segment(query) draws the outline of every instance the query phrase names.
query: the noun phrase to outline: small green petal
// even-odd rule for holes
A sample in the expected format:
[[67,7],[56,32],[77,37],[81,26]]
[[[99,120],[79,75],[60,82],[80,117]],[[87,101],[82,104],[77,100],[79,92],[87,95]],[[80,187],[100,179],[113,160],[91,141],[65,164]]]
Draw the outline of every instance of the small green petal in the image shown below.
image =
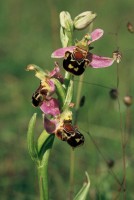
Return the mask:
[[45,80],[44,79],[47,75],[44,71],[43,69],[42,69],[38,66],[34,64],[29,64],[26,68],[27,71],[35,71],[35,76],[41,80]]

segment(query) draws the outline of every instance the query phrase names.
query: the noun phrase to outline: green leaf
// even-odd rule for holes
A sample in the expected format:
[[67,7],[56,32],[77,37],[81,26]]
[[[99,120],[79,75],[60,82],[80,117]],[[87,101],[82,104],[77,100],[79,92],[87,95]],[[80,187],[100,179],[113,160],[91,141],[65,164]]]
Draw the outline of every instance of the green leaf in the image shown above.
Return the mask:
[[86,198],[89,192],[90,183],[89,176],[87,172],[85,172],[87,180],[83,185],[82,187],[75,197],[74,200],[86,200]]
[[28,150],[32,160],[35,161],[39,160],[38,159],[38,155],[36,147],[36,145],[34,137],[34,129],[36,121],[36,115],[38,114],[34,113],[30,121],[28,126],[27,137]]
[[41,160],[42,158],[42,157],[46,151],[48,149],[52,147],[53,142],[54,138],[54,134],[50,134],[46,132],[48,131],[44,130],[43,131],[40,135],[38,139],[37,146],[38,152],[38,156]]

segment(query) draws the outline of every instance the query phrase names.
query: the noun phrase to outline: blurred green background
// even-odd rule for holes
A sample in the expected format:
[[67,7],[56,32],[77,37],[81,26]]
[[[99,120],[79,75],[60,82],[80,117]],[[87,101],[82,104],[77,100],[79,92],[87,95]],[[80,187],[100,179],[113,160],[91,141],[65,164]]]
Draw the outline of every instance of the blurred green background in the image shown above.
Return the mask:
[[[27,126],[30,119],[33,113],[37,111],[38,115],[36,130],[39,134],[43,128],[41,113],[38,109],[33,108],[31,104],[31,95],[38,86],[39,82],[32,73],[25,72],[25,68],[28,64],[33,63],[47,70],[52,69],[54,60],[50,56],[53,51],[61,46],[59,34],[59,13],[64,10],[70,12],[72,19],[81,12],[89,10],[96,12],[98,16],[95,21],[94,28],[100,28],[104,29],[105,33],[103,38],[93,44],[94,48],[93,53],[105,56],[112,56],[112,52],[118,48],[123,54],[122,62],[118,65],[120,107],[121,115],[121,121],[120,117],[118,101],[110,99],[109,94],[109,89],[97,86],[90,83],[100,84],[108,87],[115,88],[117,83],[117,66],[116,64],[106,69],[87,69],[85,75],[84,80],[90,84],[83,84],[82,95],[86,96],[85,106],[80,109],[78,119],[78,124],[79,130],[84,133],[86,140],[84,146],[75,150],[74,192],[77,193],[83,183],[86,171],[88,172],[91,180],[91,184],[88,199],[99,199],[103,200],[114,199],[117,195],[117,199],[123,199],[123,192],[119,190],[119,186],[114,176],[110,173],[106,163],[89,136],[85,131],[90,131],[93,138],[102,154],[110,161],[114,161],[113,171],[121,182],[123,179],[123,164],[121,130],[121,125],[127,137],[126,156],[126,183],[127,187],[126,194],[128,200],[134,199],[134,194],[133,190],[134,184],[134,153],[134,138],[133,133],[134,127],[133,123],[134,111],[133,105],[127,109],[122,100],[125,95],[129,95],[133,96],[134,90],[133,84],[134,74],[134,60],[133,56],[134,48],[134,34],[129,33],[126,26],[128,20],[134,24],[134,4],[133,0],[118,0],[114,1],[110,0],[81,0],[74,1],[70,0],[66,1],[54,0],[39,1],[35,0],[2,0],[0,4],[0,82],[1,91],[0,104],[0,126],[1,130],[0,135],[0,157],[1,161],[0,168],[0,174],[1,178],[0,185],[0,200],[35,200],[39,199],[37,174],[35,166],[28,155],[26,138]],[[50,199],[64,200],[69,198],[70,146],[56,138],[51,156],[49,165]],[[81,37],[86,31],[76,32],[74,39],[81,39]],[[76,80],[75,85],[75,93],[77,96],[77,89],[78,83]]]

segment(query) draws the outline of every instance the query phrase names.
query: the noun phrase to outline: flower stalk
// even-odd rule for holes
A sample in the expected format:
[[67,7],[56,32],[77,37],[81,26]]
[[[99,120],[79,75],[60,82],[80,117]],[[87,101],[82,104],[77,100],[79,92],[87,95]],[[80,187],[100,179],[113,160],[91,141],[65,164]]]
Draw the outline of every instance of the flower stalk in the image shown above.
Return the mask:
[[61,108],[63,107],[64,103],[66,97],[65,90],[61,84],[57,79],[54,78],[52,79],[56,87],[56,93],[58,97],[58,98]]
[[[39,145],[38,147],[40,150],[40,160],[38,164],[38,176],[39,184],[40,196],[40,200],[48,200],[49,198],[48,181],[48,164],[49,158],[53,143],[54,139],[54,135],[47,134],[48,133],[44,132],[43,132],[40,137],[38,145]],[[40,143],[42,143],[42,138],[45,138],[44,145],[43,143],[41,150],[40,147]],[[43,137],[44,135],[45,135],[45,137]],[[48,136],[46,137],[46,134]]]
[[[70,23],[71,21],[69,28],[70,26],[70,32],[68,32],[68,27],[65,27],[64,25],[64,32],[65,32],[63,36],[63,24],[65,24],[67,20],[68,17],[65,14],[67,12],[63,12],[61,13],[63,14],[64,13],[64,16],[66,16],[66,17],[62,19],[62,15],[61,15],[60,14],[61,30],[61,42],[63,47],[71,46],[73,45],[72,41],[73,35],[73,24],[71,20],[71,17],[70,19]],[[74,76],[72,75],[67,71],[65,73],[65,85],[67,93],[66,94],[66,98],[64,104],[64,108],[62,109],[66,108],[67,105],[71,103],[72,99],[73,91],[73,82]],[[72,199],[74,190],[74,151],[71,147],[70,162],[70,199]]]

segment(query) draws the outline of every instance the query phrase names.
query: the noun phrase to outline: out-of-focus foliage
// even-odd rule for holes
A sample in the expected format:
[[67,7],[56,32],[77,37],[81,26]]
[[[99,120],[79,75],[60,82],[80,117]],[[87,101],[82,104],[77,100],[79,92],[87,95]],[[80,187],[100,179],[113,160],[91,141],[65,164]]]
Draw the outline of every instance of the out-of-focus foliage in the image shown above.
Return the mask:
[[[8,0],[2,0],[0,4],[0,82],[1,91],[0,96],[0,124],[1,130],[0,134],[1,138],[0,143],[1,148],[0,153],[1,164],[0,169],[1,182],[0,183],[0,199],[5,200],[11,199],[18,200],[38,200],[38,186],[36,170],[28,154],[26,139],[27,125],[33,113],[37,111],[37,133],[41,132],[43,128],[41,112],[31,106],[31,96],[37,86],[37,79],[33,77],[32,73],[27,73],[24,68],[30,63],[36,64],[47,70],[52,69],[54,60],[50,56],[54,50],[61,47],[59,32],[59,13],[63,10],[68,10],[73,18],[83,11],[91,10],[98,14],[93,27],[104,29],[105,33],[103,38],[95,43],[93,51],[96,55],[111,56],[113,51],[119,49],[123,55],[122,61],[118,66],[120,107],[122,118],[122,122],[128,141],[126,148],[126,155],[127,167],[126,169],[127,199],[134,199],[133,187],[134,183],[133,176],[134,158],[133,154],[134,142],[134,138],[133,134],[134,127],[133,123],[134,111],[133,105],[127,109],[123,102],[123,97],[127,95],[133,96],[134,90],[133,84],[134,74],[134,66],[133,48],[134,34],[129,33],[126,26],[129,21],[134,23],[133,0],[119,0],[115,1],[109,0],[96,0],[92,1],[86,0],[70,1],[48,0],[44,1]],[[121,136],[119,107],[117,101],[109,98],[109,89],[92,84],[83,84],[83,88],[82,93],[86,98],[84,106],[80,108],[78,119],[78,127],[85,135],[86,140],[85,145],[75,150],[75,195],[79,189],[86,169],[90,177],[91,185],[89,192],[90,199],[113,199],[118,192],[118,185],[114,177],[108,172],[108,168],[104,160],[97,150],[89,135],[82,130],[89,131],[99,147],[103,155],[110,160],[114,160],[113,170],[118,177],[122,182],[123,174]],[[56,138],[55,141],[49,165],[50,198],[62,200],[68,198],[69,186],[70,147]],[[106,69],[87,69],[84,78],[86,82],[104,85],[115,89],[117,81],[117,72],[116,63],[114,65]],[[80,32],[76,31],[74,39],[79,39],[86,31]],[[78,82],[76,81],[75,85],[76,95]],[[117,198],[122,200],[122,194]]]

